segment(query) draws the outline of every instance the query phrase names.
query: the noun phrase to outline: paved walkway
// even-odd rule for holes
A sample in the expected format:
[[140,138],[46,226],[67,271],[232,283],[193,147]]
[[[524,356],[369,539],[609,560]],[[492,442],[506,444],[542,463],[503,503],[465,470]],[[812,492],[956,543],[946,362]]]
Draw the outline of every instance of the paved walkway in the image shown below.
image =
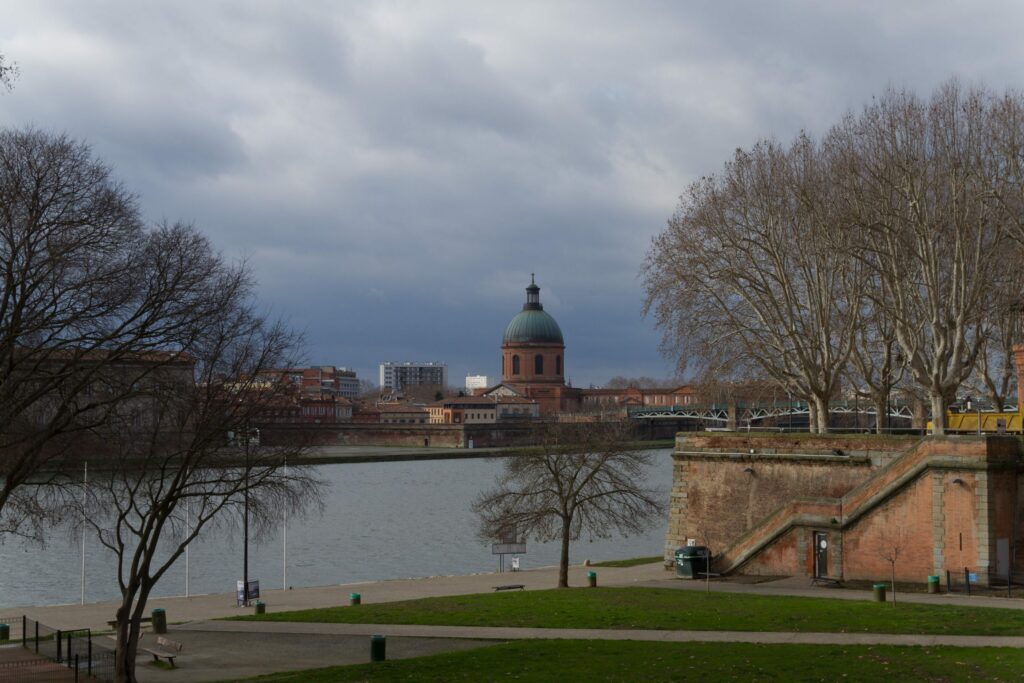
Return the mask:
[[[551,589],[557,585],[557,567],[548,567],[515,572],[446,576],[280,590],[264,591],[262,598],[269,612],[286,611],[347,604],[351,592],[359,592],[364,604],[396,601],[428,597],[490,592],[494,586],[504,584],[523,584],[527,590]],[[68,629],[78,628],[109,629],[107,621],[113,618],[117,608],[115,601],[96,603],[0,609],[0,623],[10,623],[13,631],[18,631],[22,613],[53,628]],[[684,590],[706,590],[704,581],[676,579],[658,563],[625,568],[610,568],[574,566],[570,568],[570,586],[586,586],[588,571],[597,571],[599,585],[657,587]],[[858,600],[873,600],[871,591],[812,586],[806,577],[792,577],[784,579],[757,583],[742,583],[734,581],[711,581],[711,591]],[[232,592],[188,597],[152,598],[147,606],[147,612],[158,606],[166,610],[169,622],[176,623],[204,620],[249,613],[251,609],[237,607]],[[920,593],[900,593],[897,600],[908,603],[970,605],[1010,609],[1024,609],[1024,599]]]
[[[363,603],[388,602],[427,597],[489,592],[498,584],[523,584],[527,590],[551,589],[557,586],[557,567],[549,567],[513,572],[434,577],[280,590],[263,591],[262,600],[266,603],[268,612],[286,611],[348,604],[350,592],[359,592]],[[22,614],[58,629],[91,628],[95,630],[108,630],[107,621],[114,618],[118,605],[115,601],[97,603],[11,608],[0,609],[0,623],[11,623],[12,631],[19,630]],[[170,624],[252,613],[252,608],[237,608],[233,592],[198,596],[149,599],[147,613],[157,607],[165,608]],[[577,566],[570,567],[570,585],[586,586],[588,571],[596,571],[601,585],[634,585],[653,581],[670,575],[658,563],[627,568],[593,568]]]
[[671,642],[727,642],[777,644],[872,644],[975,647],[1003,647],[1024,648],[1024,636],[969,636],[849,633],[709,631],[617,629],[558,629],[538,628],[439,626],[388,624],[339,624],[279,622],[215,621],[178,626],[179,630],[194,630],[208,632],[309,634],[314,635],[360,635],[383,634],[388,636],[505,641],[527,639],[620,640]]

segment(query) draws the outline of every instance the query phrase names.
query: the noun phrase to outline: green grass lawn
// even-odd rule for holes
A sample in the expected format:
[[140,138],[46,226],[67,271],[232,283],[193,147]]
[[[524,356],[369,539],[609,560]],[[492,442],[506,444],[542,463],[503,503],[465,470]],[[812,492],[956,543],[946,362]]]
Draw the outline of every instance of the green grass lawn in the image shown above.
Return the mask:
[[599,562],[592,565],[594,567],[611,567],[622,568],[654,563],[664,561],[663,556],[656,556],[642,557],[619,560],[614,560]]
[[1024,668],[1024,651],[1001,648],[933,648],[878,646],[766,645],[724,643],[660,643],[621,641],[518,641],[474,650],[417,658],[272,675],[256,679],[260,681],[299,681],[317,683],[352,681],[486,681],[501,680],[534,681],[697,681],[708,683],[723,681],[1018,681]]
[[986,635],[1024,635],[1024,610],[902,603],[898,607],[865,601],[703,592],[660,588],[581,588],[573,589],[478,594],[356,606],[345,606],[237,617],[233,619],[320,622],[568,628],[814,632],[851,632]]

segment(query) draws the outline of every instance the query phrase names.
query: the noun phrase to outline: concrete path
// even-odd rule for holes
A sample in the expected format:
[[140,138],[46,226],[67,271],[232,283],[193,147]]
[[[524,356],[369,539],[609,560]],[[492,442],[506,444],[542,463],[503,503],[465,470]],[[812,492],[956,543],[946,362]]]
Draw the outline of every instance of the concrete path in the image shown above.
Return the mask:
[[[183,645],[182,654],[177,658],[175,670],[160,668],[152,664],[152,658],[143,652],[137,660],[136,671],[140,683],[170,683],[248,679],[265,674],[364,663],[370,661],[370,640],[367,634],[296,633],[276,632],[233,632],[172,628],[167,636]],[[401,637],[389,635],[386,642],[386,655],[389,660],[412,658],[447,652],[462,651],[494,643],[490,641],[472,639]],[[143,637],[144,643],[153,639],[151,633]]]
[[[557,567],[549,567],[516,572],[490,573],[456,576],[445,576],[293,589],[264,591],[262,597],[268,612],[287,611],[348,604],[350,592],[359,592],[363,604],[398,601],[417,598],[491,592],[496,585],[523,584],[527,590],[551,589],[557,586]],[[26,615],[50,627],[62,629],[89,628],[96,630],[110,630],[106,622],[115,617],[117,602],[108,601],[97,603],[11,608],[0,609],[0,623],[10,623],[14,638],[20,635],[21,615]],[[147,603],[147,613],[157,607],[165,609],[170,624],[252,613],[252,609],[237,607],[233,592],[189,597],[153,598]],[[577,566],[570,567],[570,585],[586,586],[588,571],[597,571],[600,585],[634,585],[663,578],[668,574],[658,563],[627,568],[593,568]]]
[[781,632],[708,631],[619,629],[557,629],[537,628],[438,626],[390,624],[340,624],[277,622],[218,621],[197,623],[179,626],[179,630],[229,633],[264,634],[276,633],[322,635],[360,635],[383,634],[388,636],[509,641],[527,639],[622,640],[672,642],[727,642],[777,644],[871,644],[974,647],[1003,647],[1024,648],[1024,636],[968,636],[849,633]]

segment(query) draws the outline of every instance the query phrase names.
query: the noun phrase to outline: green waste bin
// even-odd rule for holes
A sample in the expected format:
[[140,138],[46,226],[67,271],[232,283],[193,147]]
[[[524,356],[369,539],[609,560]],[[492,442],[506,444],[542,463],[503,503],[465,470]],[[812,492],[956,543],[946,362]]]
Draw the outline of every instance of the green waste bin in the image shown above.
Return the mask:
[[261,615],[266,613],[266,607],[265,603],[261,601],[257,601],[255,604],[255,614]]
[[371,661],[374,662],[385,661],[386,657],[386,637],[383,635],[375,634],[371,636]]
[[697,578],[708,572],[709,559],[710,555],[708,548],[701,546],[687,546],[689,547],[678,548],[675,552],[676,568],[676,576],[682,578],[688,578],[692,579]]
[[593,571],[588,571],[587,575],[588,583],[589,587],[596,587],[597,583],[597,573]]
[[874,597],[875,601],[884,603],[886,600],[886,592],[887,584],[881,583],[873,584]]
[[932,594],[939,593],[940,583],[939,584],[940,578],[938,575],[929,575],[927,585],[928,593]]
[[161,608],[156,608],[152,610],[152,620],[153,632],[157,634],[167,634],[167,622],[165,610]]
[[361,593],[350,593],[350,605],[352,606],[361,605]]
[[8,624],[0,623],[0,641],[6,641],[10,639],[10,628]]

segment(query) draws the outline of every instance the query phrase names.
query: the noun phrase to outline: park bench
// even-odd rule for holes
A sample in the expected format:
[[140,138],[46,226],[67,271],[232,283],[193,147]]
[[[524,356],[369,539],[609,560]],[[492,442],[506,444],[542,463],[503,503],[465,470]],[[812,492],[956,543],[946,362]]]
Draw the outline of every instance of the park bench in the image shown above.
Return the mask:
[[174,660],[180,653],[182,649],[182,644],[159,635],[157,639],[157,646],[154,648],[140,648],[144,651],[153,655],[155,662],[162,658],[166,658],[173,669],[174,665]]
[[515,590],[525,590],[525,584],[508,584],[506,585],[495,586],[492,588],[496,591]]
[[[144,616],[140,618],[140,625],[151,624],[153,618],[148,616]],[[113,629],[117,629],[118,623],[116,618],[105,622]]]

